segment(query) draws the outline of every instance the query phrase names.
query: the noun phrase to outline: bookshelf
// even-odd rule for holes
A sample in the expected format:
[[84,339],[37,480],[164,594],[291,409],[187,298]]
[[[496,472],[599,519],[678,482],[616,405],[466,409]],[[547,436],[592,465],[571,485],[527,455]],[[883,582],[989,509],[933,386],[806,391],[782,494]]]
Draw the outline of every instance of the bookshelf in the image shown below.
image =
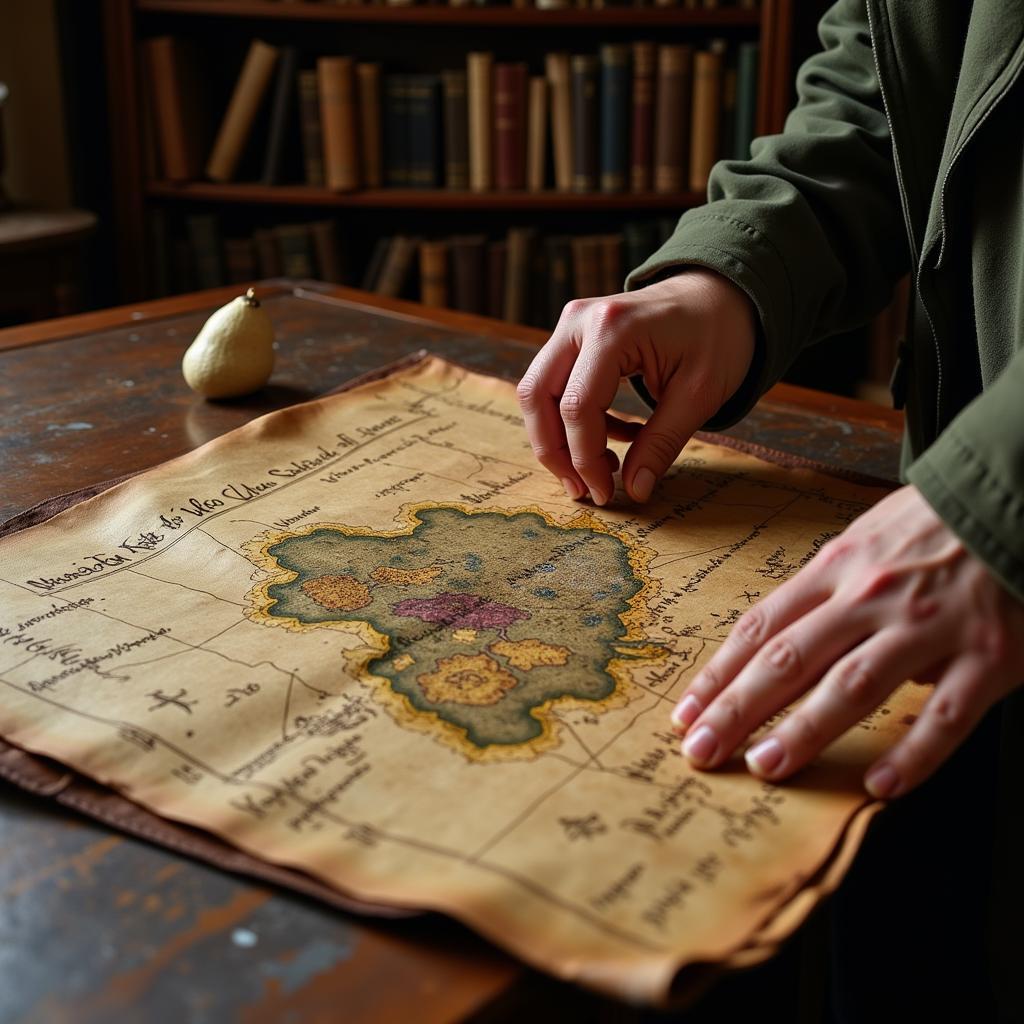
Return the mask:
[[704,199],[700,190],[597,192],[429,188],[365,187],[343,191],[291,181],[270,185],[248,180],[212,181],[199,174],[188,180],[170,180],[154,167],[143,61],[144,41],[161,36],[184,37],[218,59],[209,62],[210,92],[203,100],[217,120],[224,110],[250,41],[257,38],[279,47],[294,47],[306,58],[341,55],[380,63],[386,70],[439,73],[442,69],[463,66],[469,51],[494,51],[500,60],[529,62],[535,71],[549,51],[596,53],[603,44],[648,39],[699,46],[720,38],[731,46],[753,41],[759,44],[755,129],[757,135],[780,129],[790,102],[793,0],[763,0],[753,9],[732,0],[721,0],[717,6],[607,6],[597,9],[482,6],[344,4],[316,0],[104,0],[104,24],[118,246],[118,276],[124,301],[154,296],[153,218],[179,227],[190,216],[210,213],[223,220],[227,234],[242,234],[290,219],[311,222],[333,217],[350,261],[347,283],[359,284],[361,270],[379,236],[400,231],[426,239],[482,232],[492,238],[526,225],[543,233],[570,235],[621,230],[624,220],[657,216],[661,224]]

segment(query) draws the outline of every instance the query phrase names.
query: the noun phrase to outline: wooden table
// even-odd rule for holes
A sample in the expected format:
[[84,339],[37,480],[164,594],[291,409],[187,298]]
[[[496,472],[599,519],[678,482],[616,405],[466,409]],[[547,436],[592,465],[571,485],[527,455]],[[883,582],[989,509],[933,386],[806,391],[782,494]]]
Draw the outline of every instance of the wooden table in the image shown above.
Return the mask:
[[[464,930],[437,917],[374,923],[235,877],[129,838],[6,787],[0,790],[0,1020],[93,1021],[388,1021],[515,1020],[524,1016],[560,1020],[609,1015],[600,1002],[539,978]],[[472,367],[517,379],[545,338],[543,332],[314,283],[265,282],[258,286],[280,343],[274,383],[256,397],[217,404],[204,403],[186,388],[179,370],[181,355],[211,310],[243,291],[238,286],[0,331],[0,521],[48,497],[156,465],[272,409],[320,394],[349,379],[425,347]],[[901,416],[880,407],[780,385],[731,434],[883,478],[896,479]],[[623,392],[621,407],[642,412],[636,399]]]

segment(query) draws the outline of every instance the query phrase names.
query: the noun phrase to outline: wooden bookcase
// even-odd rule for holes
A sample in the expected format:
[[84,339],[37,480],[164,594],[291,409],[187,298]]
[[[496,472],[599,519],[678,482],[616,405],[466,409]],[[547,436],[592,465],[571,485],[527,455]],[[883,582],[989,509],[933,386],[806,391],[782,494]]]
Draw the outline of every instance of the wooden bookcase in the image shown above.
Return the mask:
[[531,224],[585,232],[638,212],[658,212],[667,217],[703,201],[701,194],[600,194],[505,192],[484,193],[387,188],[343,193],[301,185],[265,186],[251,183],[165,182],[147,176],[139,52],[142,40],[156,34],[186,34],[223,48],[226,74],[236,72],[245,44],[253,37],[293,43],[313,52],[391,57],[410,66],[419,58],[430,68],[460,65],[469,49],[495,49],[507,54],[595,48],[599,43],[651,36],[681,42],[713,36],[760,41],[757,134],[780,130],[791,97],[792,0],[762,0],[757,8],[616,7],[554,10],[493,6],[345,6],[327,2],[283,2],[279,0],[105,0],[104,11],[119,284],[125,302],[148,297],[147,213],[151,209],[229,212],[236,221],[267,216],[268,208],[303,208],[310,217],[333,214],[352,226],[352,237],[365,245],[388,228],[429,232],[442,225],[449,232],[501,228],[528,218]]

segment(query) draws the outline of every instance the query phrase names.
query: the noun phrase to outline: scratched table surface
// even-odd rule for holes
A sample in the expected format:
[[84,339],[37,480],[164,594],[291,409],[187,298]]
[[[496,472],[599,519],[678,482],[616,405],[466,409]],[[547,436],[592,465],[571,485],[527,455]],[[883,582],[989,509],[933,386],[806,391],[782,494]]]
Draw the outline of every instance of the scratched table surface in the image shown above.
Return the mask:
[[[0,1021],[271,1021],[514,1020],[527,1011],[534,1017],[608,1018],[600,1003],[544,981],[452,923],[433,916],[407,921],[368,921],[197,863],[133,839],[6,786],[0,789]],[[434,310],[318,283],[274,281],[257,285],[279,340],[273,384],[249,399],[207,404],[187,390],[179,370],[182,354],[211,311],[241,291],[233,287],[0,331],[0,522],[54,495],[155,466],[272,409],[304,400],[425,348],[479,370],[517,379],[546,334],[473,316]],[[772,391],[732,434],[778,449],[888,479],[896,478],[901,417],[880,407],[782,385]],[[625,389],[618,403],[624,411],[644,411]]]

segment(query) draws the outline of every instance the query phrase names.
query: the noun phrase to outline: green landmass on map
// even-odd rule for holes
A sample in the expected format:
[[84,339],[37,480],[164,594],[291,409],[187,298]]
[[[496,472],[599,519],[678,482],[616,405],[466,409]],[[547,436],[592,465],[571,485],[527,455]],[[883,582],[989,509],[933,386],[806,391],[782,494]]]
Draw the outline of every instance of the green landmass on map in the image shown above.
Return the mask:
[[608,665],[630,651],[624,617],[643,584],[634,571],[626,544],[617,535],[587,526],[555,526],[539,512],[477,512],[460,506],[417,507],[410,531],[375,534],[327,525],[271,542],[264,550],[291,579],[268,585],[266,615],[308,626],[364,622],[388,639],[386,652],[366,663],[367,674],[382,678],[418,712],[430,712],[460,730],[475,748],[530,743],[545,729],[537,709],[564,698],[598,703],[615,693],[616,680]]

